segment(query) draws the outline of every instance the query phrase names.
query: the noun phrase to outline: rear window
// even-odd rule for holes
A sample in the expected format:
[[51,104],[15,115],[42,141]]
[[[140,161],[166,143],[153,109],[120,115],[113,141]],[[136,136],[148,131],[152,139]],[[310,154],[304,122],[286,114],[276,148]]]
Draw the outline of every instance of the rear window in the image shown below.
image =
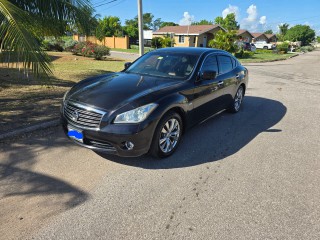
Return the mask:
[[228,56],[219,55],[218,57],[219,67],[219,71],[220,69],[219,73],[222,74],[229,72],[233,69],[233,66],[231,58]]

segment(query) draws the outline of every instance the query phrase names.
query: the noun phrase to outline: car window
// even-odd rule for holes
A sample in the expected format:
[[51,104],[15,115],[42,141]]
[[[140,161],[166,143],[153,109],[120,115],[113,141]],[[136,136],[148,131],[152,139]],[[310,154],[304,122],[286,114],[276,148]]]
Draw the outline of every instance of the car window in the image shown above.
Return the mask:
[[219,55],[218,57],[219,67],[219,74],[223,74],[228,72],[232,70],[233,69],[232,64],[231,58],[228,56]]
[[209,55],[205,60],[202,66],[201,72],[202,70],[202,72],[209,71],[214,71],[218,73],[218,65],[216,57],[216,55]]
[[187,79],[191,74],[198,60],[199,56],[197,55],[184,53],[164,52],[152,52],[147,54],[140,58],[129,67],[125,72],[130,73],[134,73],[161,77],[179,79]]

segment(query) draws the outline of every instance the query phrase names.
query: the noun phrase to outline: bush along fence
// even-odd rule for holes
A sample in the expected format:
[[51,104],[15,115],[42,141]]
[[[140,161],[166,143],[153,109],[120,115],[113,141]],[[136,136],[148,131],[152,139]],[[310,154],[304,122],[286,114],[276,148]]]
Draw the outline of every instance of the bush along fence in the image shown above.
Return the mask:
[[95,36],[85,36],[73,35],[73,40],[80,42],[84,42],[88,41],[95,44],[105,46],[110,48],[129,49],[129,38],[128,36],[120,37],[114,37],[116,36],[110,37],[105,37],[102,41],[98,40]]

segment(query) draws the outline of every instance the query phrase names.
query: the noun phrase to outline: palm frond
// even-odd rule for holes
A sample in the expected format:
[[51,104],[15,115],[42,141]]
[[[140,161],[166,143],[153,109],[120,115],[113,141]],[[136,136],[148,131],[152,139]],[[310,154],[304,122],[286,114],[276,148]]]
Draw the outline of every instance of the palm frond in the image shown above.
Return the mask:
[[48,76],[52,74],[50,67],[50,59],[46,53],[41,50],[40,45],[37,41],[33,33],[28,30],[27,26],[31,24],[30,19],[27,13],[7,0],[0,0],[0,33],[1,45],[0,52],[2,60],[7,59],[10,55],[14,55],[16,62],[22,62],[22,67],[27,74],[29,70],[38,78],[43,75]]

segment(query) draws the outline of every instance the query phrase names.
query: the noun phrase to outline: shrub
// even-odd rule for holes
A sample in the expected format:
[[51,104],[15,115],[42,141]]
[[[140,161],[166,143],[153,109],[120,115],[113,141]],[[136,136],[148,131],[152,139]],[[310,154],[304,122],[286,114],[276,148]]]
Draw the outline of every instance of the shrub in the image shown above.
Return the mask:
[[310,52],[314,50],[314,47],[310,45],[308,46],[304,46],[300,48],[300,51],[303,52]]
[[89,41],[85,41],[87,42],[81,42],[75,45],[73,49],[73,53],[76,54],[81,55],[87,57],[92,57],[94,54],[94,48],[96,45]]
[[72,39],[69,39],[65,41],[64,46],[64,50],[67,51],[72,51],[72,50],[77,43],[78,45],[78,41],[76,41]]
[[170,37],[167,37],[163,38],[160,40],[161,46],[162,47],[173,47],[175,43],[174,39],[171,39]]
[[254,52],[250,51],[245,51],[242,49],[241,49],[233,55],[237,58],[251,58],[254,54]]
[[151,46],[154,48],[161,48],[162,46],[162,38],[160,37],[155,37],[153,38],[152,38],[151,42]]
[[96,45],[93,50],[93,52],[94,50],[93,55],[96,60],[100,60],[105,56],[111,55],[110,54],[110,49],[108,47],[101,45]]
[[130,45],[130,48],[133,49],[139,49],[139,46],[137,45]]
[[277,45],[276,48],[278,51],[278,52],[283,53],[287,53],[289,49],[289,43],[285,42],[282,43]]
[[43,49],[47,51],[58,51],[62,52],[64,50],[63,45],[64,45],[64,41],[57,39],[53,37],[48,37],[47,39],[43,40],[41,44],[42,44]]

